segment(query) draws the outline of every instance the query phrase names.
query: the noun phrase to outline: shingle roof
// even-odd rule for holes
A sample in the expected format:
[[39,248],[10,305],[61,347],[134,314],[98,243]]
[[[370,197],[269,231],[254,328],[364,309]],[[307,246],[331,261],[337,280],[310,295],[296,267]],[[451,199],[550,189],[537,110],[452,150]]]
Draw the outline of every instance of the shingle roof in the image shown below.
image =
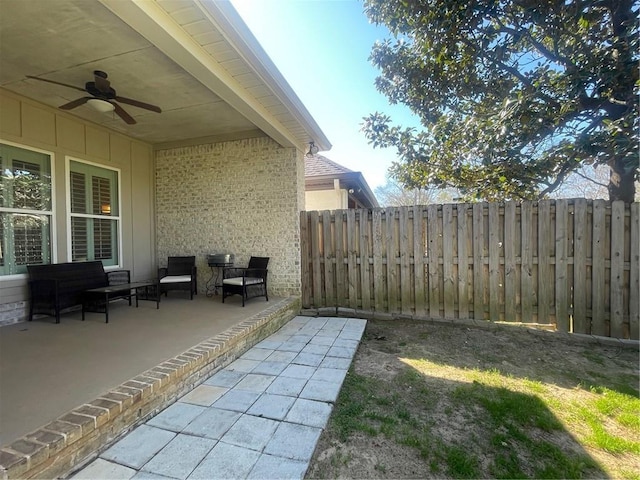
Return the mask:
[[305,156],[305,177],[309,177],[327,175],[338,175],[351,172],[353,171],[321,155],[316,154],[312,156]]

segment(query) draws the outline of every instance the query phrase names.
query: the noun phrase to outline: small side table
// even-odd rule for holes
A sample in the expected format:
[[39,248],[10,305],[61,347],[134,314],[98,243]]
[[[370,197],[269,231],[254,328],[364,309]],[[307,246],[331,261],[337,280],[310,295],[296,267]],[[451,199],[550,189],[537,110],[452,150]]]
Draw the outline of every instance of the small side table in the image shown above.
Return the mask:
[[211,270],[211,276],[205,285],[206,289],[206,296],[210,297],[214,295],[218,295],[218,288],[221,288],[222,286],[220,279],[222,269],[226,267],[233,267],[233,262],[229,263],[209,263]]

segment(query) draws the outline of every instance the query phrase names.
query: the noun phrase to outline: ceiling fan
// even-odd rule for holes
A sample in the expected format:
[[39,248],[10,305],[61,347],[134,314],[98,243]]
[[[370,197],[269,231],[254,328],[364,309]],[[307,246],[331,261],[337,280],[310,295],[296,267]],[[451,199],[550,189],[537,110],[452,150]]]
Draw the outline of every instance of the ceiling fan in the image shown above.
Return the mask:
[[88,102],[95,103],[107,108],[101,111],[114,111],[123,120],[128,124],[136,124],[136,122],[117,102],[123,103],[159,113],[161,113],[161,109],[157,106],[117,95],[116,91],[112,88],[105,72],[98,70],[94,70],[94,81],[86,82],[84,88],[34,76],[26,75],[27,78],[46,82],[71,88],[88,93],[92,96],[82,97],[60,106],[59,108],[63,110],[70,110]]

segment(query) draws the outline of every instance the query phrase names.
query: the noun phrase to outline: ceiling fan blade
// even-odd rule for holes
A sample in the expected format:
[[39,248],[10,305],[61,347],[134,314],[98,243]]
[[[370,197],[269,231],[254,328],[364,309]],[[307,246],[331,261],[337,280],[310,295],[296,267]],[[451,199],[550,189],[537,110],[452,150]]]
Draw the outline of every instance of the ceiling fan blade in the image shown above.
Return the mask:
[[116,100],[123,103],[141,108],[159,113],[162,113],[160,107],[139,101],[131,99],[124,97],[116,96],[115,99]]
[[115,111],[115,113],[119,116],[128,124],[135,124],[137,123],[121,106],[114,102],[110,102],[114,105]]
[[59,108],[63,110],[70,110],[84,104],[93,97],[82,97],[80,98],[75,100],[61,106]]
[[106,73],[97,71],[94,71],[94,83],[96,88],[100,91],[104,93],[108,93],[110,89],[110,81],[106,77]]
[[83,88],[68,84],[38,77],[27,75],[25,76],[28,78],[33,79],[58,85],[63,86],[85,92],[85,89]]

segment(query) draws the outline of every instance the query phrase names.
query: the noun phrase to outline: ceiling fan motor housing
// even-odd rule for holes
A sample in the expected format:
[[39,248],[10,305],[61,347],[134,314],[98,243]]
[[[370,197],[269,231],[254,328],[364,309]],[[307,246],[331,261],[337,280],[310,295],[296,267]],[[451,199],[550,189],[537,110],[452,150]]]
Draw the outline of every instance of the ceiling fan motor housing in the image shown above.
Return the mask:
[[97,88],[94,82],[86,82],[85,87],[86,91],[92,95],[98,98],[108,100],[115,99],[116,95],[116,91],[110,86],[107,91],[103,91]]

